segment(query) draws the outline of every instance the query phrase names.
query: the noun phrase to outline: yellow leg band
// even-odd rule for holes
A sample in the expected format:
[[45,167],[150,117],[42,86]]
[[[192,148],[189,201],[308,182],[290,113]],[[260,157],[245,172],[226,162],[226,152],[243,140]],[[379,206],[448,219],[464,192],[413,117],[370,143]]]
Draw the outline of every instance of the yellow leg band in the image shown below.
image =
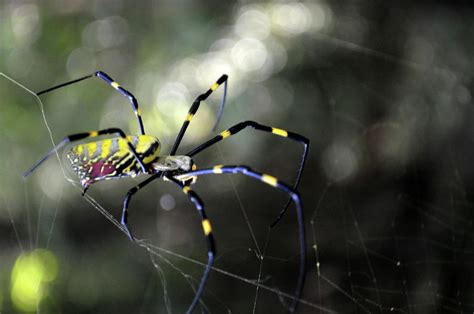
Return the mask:
[[220,165],[216,165],[218,166],[214,166],[213,169],[213,173],[217,174],[221,174],[223,173],[222,168],[224,166]]
[[272,186],[276,187],[278,182],[278,180],[274,177],[269,175],[263,174],[261,179],[262,179],[263,182],[267,183]]
[[288,132],[282,129],[277,128],[273,128],[272,126],[272,133],[283,137],[288,137]]
[[186,186],[184,187],[182,188],[184,189],[182,189],[185,194],[188,194],[191,189],[189,188],[191,187]]
[[216,88],[220,85],[217,83],[213,84],[210,88],[212,92],[213,91],[216,89],[218,89]]
[[231,134],[232,133],[228,130],[224,131],[219,134],[223,137],[221,138],[224,139],[230,136]]
[[204,232],[204,233],[206,236],[210,234],[212,232],[212,228],[210,223],[208,219],[206,219],[202,221],[202,225]]

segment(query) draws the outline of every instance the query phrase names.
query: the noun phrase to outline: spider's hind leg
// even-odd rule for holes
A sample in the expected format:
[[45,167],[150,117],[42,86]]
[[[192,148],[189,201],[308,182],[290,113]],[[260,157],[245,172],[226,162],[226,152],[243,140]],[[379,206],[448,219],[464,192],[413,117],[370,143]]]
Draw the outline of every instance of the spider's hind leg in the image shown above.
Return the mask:
[[[302,293],[305,279],[306,247],[306,242],[304,220],[300,197],[297,192],[288,185],[274,177],[270,175],[257,172],[246,166],[227,166],[219,165],[212,168],[194,170],[186,173],[189,176],[197,176],[211,174],[241,174],[258,180],[268,185],[278,189],[288,194],[291,201],[295,204],[296,208],[299,232],[300,249],[299,270],[297,282],[295,290],[295,296],[290,306],[290,313],[295,311]],[[190,191],[189,187],[183,187],[183,191]],[[175,178],[174,181],[178,181]]]
[[131,152],[138,163],[142,169],[143,173],[147,173],[148,171],[144,163],[137,153],[130,140],[122,130],[118,128],[110,128],[97,131],[86,132],[82,133],[78,133],[67,136],[58,144],[50,150],[40,159],[35,163],[26,171],[22,174],[24,178],[30,175],[38,167],[51,156],[66,145],[66,144],[88,138],[91,138],[103,135],[112,134],[116,134],[126,141],[128,148]]

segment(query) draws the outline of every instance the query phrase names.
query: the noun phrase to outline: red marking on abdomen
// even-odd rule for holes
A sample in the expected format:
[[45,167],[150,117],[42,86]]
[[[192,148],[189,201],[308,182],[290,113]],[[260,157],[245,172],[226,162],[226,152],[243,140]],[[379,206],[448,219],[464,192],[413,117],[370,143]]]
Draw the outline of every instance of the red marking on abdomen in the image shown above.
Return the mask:
[[103,177],[113,173],[115,170],[115,166],[109,163],[105,163],[104,161],[98,161],[98,162],[91,164],[92,170],[89,175],[90,179]]

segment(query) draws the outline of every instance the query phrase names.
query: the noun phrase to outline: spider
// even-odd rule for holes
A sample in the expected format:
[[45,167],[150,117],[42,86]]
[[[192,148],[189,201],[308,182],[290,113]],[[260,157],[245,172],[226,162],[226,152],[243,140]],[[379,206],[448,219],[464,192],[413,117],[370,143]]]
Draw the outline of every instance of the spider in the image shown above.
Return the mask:
[[[305,270],[305,236],[303,215],[300,198],[296,190],[299,184],[308,152],[309,139],[296,133],[273,127],[266,126],[253,121],[245,121],[234,125],[183,155],[175,155],[191,121],[202,103],[223,83],[224,90],[214,128],[218,123],[223,112],[227,90],[228,75],[222,75],[208,90],[197,97],[190,108],[172,147],[168,155],[159,155],[160,143],[158,139],[145,133],[140,111],[136,98],[104,72],[98,71],[89,75],[57,85],[36,93],[39,96],[69,85],[91,78],[96,77],[107,83],[130,101],[140,129],[140,135],[126,135],[120,128],[111,128],[95,131],[74,134],[67,136],[25,172],[22,177],[27,177],[51,155],[67,144],[104,135],[114,135],[115,137],[84,143],[77,143],[69,149],[66,155],[83,188],[83,196],[93,183],[105,180],[142,175],[148,175],[148,178],[129,190],[123,201],[121,223],[130,240],[135,240],[127,224],[129,202],[134,194],[155,180],[160,178],[173,183],[181,189],[195,207],[200,217],[202,228],[207,244],[208,261],[193,299],[187,310],[187,314],[193,312],[201,298],[213,263],[216,252],[211,223],[206,214],[202,200],[190,187],[196,180],[198,176],[212,174],[243,174],[289,194],[289,200],[270,227],[275,226],[282,217],[291,203],[295,202],[299,231],[300,250],[299,257],[299,272],[294,297],[289,309],[294,312],[300,298],[304,284]],[[202,151],[248,127],[298,142],[303,145],[303,153],[295,183],[292,187],[270,175],[257,172],[244,165],[219,165],[209,168],[197,169],[192,158]]]

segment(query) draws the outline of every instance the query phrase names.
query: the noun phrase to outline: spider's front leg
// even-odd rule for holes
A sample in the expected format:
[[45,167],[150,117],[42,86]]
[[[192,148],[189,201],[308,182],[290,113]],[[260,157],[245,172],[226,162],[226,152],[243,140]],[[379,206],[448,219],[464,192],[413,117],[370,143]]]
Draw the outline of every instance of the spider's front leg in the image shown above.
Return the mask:
[[176,138],[173,146],[171,150],[170,155],[175,155],[177,150],[192,119],[198,110],[201,102],[206,100],[221,84],[224,84],[224,93],[221,100],[218,115],[215,123],[213,129],[216,127],[222,115],[224,108],[226,98],[227,90],[227,86],[228,76],[224,74],[204,93],[198,96],[191,106],[179,132]]
[[85,80],[90,78],[97,77],[107,83],[116,90],[124,96],[130,101],[133,110],[136,116],[141,134],[143,135],[145,134],[144,127],[141,116],[140,110],[138,106],[138,102],[132,93],[128,91],[121,86],[109,76],[109,75],[102,71],[96,71],[96,72],[73,80],[65,82],[38,92],[36,92],[36,95],[39,96],[53,91]]

